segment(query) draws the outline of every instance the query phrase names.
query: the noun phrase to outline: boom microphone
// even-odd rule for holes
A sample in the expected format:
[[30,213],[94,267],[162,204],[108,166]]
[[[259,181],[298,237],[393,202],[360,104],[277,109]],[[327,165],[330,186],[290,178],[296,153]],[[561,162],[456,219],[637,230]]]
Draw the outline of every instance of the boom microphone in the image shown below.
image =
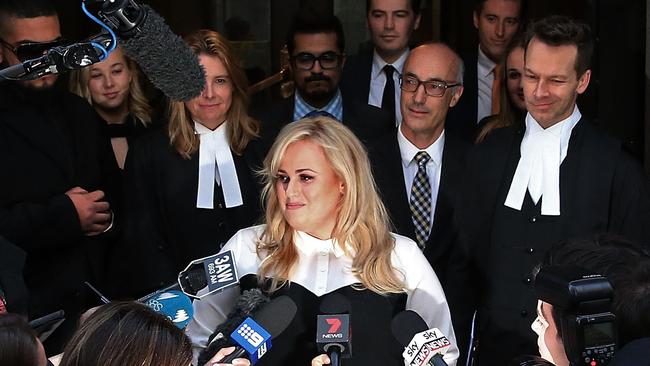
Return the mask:
[[199,95],[203,91],[205,84],[205,73],[199,63],[198,58],[181,38],[172,32],[162,17],[147,5],[139,5],[132,0],[83,0],[101,20],[118,35],[120,45],[124,48],[127,55],[136,61],[153,84],[172,100],[181,101],[187,101]]
[[319,352],[326,353],[330,359],[331,365],[336,366],[341,364],[340,358],[347,358],[351,357],[351,342],[350,337],[351,333],[350,324],[350,316],[351,306],[349,300],[344,296],[338,293],[330,293],[322,300],[319,311],[323,314],[317,316],[317,337],[316,341]]
[[401,312],[394,317],[391,324],[392,333],[401,345],[405,347],[403,355],[407,365],[414,366],[430,365],[433,366],[448,366],[443,358],[443,354],[447,352],[451,345],[450,341],[437,328],[429,329],[425,321],[415,312],[411,310],[407,310]]

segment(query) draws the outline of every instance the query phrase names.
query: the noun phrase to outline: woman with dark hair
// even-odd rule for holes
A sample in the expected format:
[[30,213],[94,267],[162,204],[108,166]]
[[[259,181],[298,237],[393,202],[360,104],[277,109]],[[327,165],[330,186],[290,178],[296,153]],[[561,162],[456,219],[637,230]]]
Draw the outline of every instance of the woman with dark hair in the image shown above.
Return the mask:
[[506,50],[504,59],[502,60],[501,64],[505,72],[502,73],[502,80],[501,85],[506,87],[500,88],[500,110],[499,114],[487,117],[478,124],[482,127],[476,139],[477,143],[483,141],[489,133],[495,129],[510,126],[516,124],[522,124],[526,115],[526,108],[523,91],[522,80],[524,73],[524,48],[523,37],[520,36],[513,39]]
[[283,128],[265,159],[262,173],[264,180],[265,224],[242,229],[230,239],[223,250],[232,250],[234,262],[240,277],[239,288],[234,287],[194,302],[194,316],[187,329],[194,346],[195,358],[207,346],[209,337],[232,309],[241,289],[259,286],[273,297],[287,294],[298,306],[298,311],[287,329],[273,340],[272,348],[262,361],[265,365],[308,365],[318,353],[314,339],[316,333],[316,321],[323,298],[330,294],[349,299],[350,324],[354,335],[350,365],[403,365],[402,348],[391,333],[391,321],[396,314],[405,309],[416,311],[431,328],[436,327],[447,336],[451,344],[443,359],[451,366],[455,365],[458,355],[447,302],[438,278],[416,243],[405,237],[391,233],[387,212],[378,194],[365,149],[357,137],[341,123],[325,116],[296,121]]
[[[206,73],[206,84],[202,94],[187,102],[171,101],[167,129],[153,132],[140,140],[129,155],[126,166],[126,248],[136,262],[124,269],[129,278],[126,282],[132,287],[130,294],[158,289],[176,280],[178,273],[192,260],[213,254],[238,230],[254,223],[260,214],[259,192],[260,188],[254,172],[261,164],[265,151],[258,142],[259,123],[247,115],[248,98],[246,77],[227,40],[216,32],[209,30],[198,30],[184,39],[197,56]],[[156,264],[155,270],[147,270],[146,263]]]
[[79,328],[65,348],[60,366],[141,366],[145,365],[156,366],[188,366],[191,361],[191,345],[183,332],[167,319],[144,305],[133,302],[112,302],[97,309]]
[[35,333],[21,316],[10,313],[0,315],[0,365],[15,366],[44,366],[48,363],[43,346],[37,337]]
[[134,138],[141,136],[152,123],[152,109],[141,85],[139,66],[124,54],[121,48],[117,47],[105,60],[83,69],[71,72],[70,79],[70,91],[87,100],[94,108],[99,115],[107,124],[107,132],[110,138],[115,156],[119,166],[123,169],[128,149]]

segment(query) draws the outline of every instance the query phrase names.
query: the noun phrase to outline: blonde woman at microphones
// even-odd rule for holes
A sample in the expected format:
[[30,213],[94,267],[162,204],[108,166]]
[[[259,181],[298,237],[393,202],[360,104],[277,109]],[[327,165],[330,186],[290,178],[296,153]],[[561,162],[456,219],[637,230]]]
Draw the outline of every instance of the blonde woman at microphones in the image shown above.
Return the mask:
[[[308,365],[318,353],[316,346],[316,321],[321,300],[325,295],[336,292],[349,299],[351,307],[352,357],[347,365],[403,365],[402,348],[393,337],[390,327],[392,317],[403,309],[412,309],[420,313],[429,326],[439,328],[455,344],[455,339],[445,295],[433,270],[417,245],[408,238],[390,233],[388,216],[376,190],[365,148],[349,129],[335,120],[325,117],[316,117],[291,123],[282,129],[265,160],[262,174],[264,181],[265,224],[241,230],[222,249],[232,251],[240,279],[239,286],[194,302],[194,317],[187,330],[194,347],[195,356],[205,347],[209,336],[231,310],[240,290],[258,285],[273,296],[288,295],[298,306],[298,312],[288,328],[272,340],[272,347],[264,357],[265,365]],[[444,357],[449,365],[455,365],[459,352],[454,346]]]

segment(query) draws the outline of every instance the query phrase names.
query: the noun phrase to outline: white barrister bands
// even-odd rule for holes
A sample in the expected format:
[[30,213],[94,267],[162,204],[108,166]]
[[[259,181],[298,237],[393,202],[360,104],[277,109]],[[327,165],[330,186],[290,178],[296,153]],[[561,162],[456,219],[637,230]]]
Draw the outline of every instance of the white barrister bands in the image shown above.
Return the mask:
[[544,130],[529,113],[526,118],[526,130],[520,146],[521,155],[507,196],[504,205],[517,210],[521,209],[527,191],[529,191],[534,203],[537,204],[540,198],[544,197],[541,208],[541,215],[560,216],[560,166],[567,154],[571,132],[582,116],[576,105],[571,116],[563,120]]
[[232,155],[226,135],[226,131],[227,121],[221,124],[218,128],[213,131],[195,121],[195,131],[200,136],[199,153],[199,171],[196,208],[214,209],[214,189],[215,182],[220,183],[223,193],[226,208],[236,207],[242,205],[243,201],[234,161]]

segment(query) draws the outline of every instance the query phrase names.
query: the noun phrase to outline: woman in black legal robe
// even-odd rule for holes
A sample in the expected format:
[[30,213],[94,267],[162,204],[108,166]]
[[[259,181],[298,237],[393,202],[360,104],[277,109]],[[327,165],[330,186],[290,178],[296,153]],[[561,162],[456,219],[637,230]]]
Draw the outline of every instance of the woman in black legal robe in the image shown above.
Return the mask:
[[129,154],[126,165],[126,204],[128,215],[126,227],[126,246],[123,256],[131,258],[130,267],[124,271],[131,274],[125,284],[128,288],[126,294],[139,295],[174,283],[178,274],[191,260],[214,254],[239,229],[253,224],[260,214],[259,188],[254,172],[261,164],[264,152],[258,145],[259,124],[247,114],[246,78],[227,41],[218,33],[208,30],[199,30],[186,37],[186,41],[197,56],[206,73],[206,84],[202,94],[187,102],[171,101],[167,128],[144,136]]

